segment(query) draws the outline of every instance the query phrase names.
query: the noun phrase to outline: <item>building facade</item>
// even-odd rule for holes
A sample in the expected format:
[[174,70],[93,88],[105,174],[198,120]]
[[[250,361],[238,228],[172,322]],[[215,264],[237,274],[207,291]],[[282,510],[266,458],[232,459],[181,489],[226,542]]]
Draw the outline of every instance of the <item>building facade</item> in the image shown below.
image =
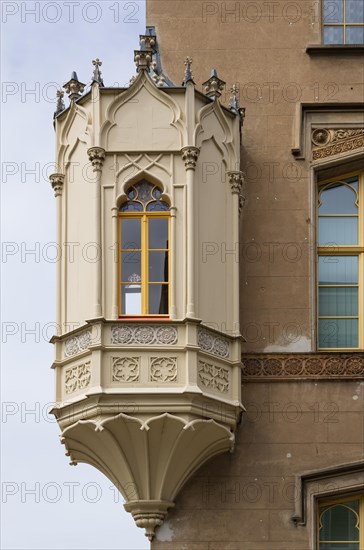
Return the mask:
[[[50,177],[57,201],[57,239],[64,253],[58,267],[58,326],[63,328],[55,337],[56,415],[71,463],[86,462],[101,470],[120,490],[138,526],[144,528],[154,550],[364,550],[364,252],[364,1],[356,0],[220,2],[147,0],[147,29],[135,54],[137,73],[126,88],[105,87],[97,58],[89,89],[74,74],[64,87],[70,99],[66,108],[60,91],[55,115],[57,172]],[[83,258],[74,259],[67,243],[82,243]]]

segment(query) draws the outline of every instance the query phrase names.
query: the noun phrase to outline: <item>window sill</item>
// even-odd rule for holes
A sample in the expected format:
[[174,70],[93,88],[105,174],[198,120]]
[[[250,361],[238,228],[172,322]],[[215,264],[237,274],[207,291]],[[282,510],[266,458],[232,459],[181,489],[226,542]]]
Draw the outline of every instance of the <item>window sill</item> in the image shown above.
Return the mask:
[[360,55],[364,54],[364,44],[356,45],[322,45],[319,44],[315,45],[308,45],[305,50],[308,55],[354,55]]

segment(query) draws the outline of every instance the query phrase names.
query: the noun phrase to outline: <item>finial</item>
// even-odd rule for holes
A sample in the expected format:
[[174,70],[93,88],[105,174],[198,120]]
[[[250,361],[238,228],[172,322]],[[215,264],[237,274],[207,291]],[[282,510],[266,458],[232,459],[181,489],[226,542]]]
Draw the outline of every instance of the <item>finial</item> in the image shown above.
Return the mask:
[[183,81],[182,85],[186,86],[187,82],[191,82],[194,84],[195,84],[193,78],[192,72],[191,70],[192,60],[193,62],[192,58],[188,57],[187,57],[184,63],[185,67],[184,81]]
[[56,94],[57,98],[56,109],[54,115],[56,116],[65,109],[65,104],[63,100],[64,94],[65,93],[61,90],[57,90]]
[[138,73],[142,70],[149,70],[149,67],[151,63],[152,57],[152,51],[150,50],[135,50],[134,53],[134,60],[136,65],[136,69]]
[[213,69],[210,77],[203,85],[205,90],[205,94],[210,98],[215,100],[220,97],[226,83],[218,77],[217,74],[216,69]]
[[82,94],[85,87],[85,84],[81,83],[78,79],[77,74],[74,70],[71,75],[71,79],[66,83],[65,83],[63,87],[68,95],[70,100],[73,101],[77,100]]
[[148,51],[153,50],[156,43],[156,36],[157,35],[153,34],[146,35],[141,35],[139,36],[140,46],[142,51]]
[[233,84],[230,90],[231,92],[230,102],[228,108],[236,114],[238,114],[241,119],[243,119],[245,114],[245,108],[240,107],[239,102],[239,89],[237,85]]
[[102,78],[101,75],[100,66],[101,68],[102,62],[98,59],[100,58],[96,58],[96,59],[92,61],[92,63],[94,66],[95,67],[93,72],[92,83],[98,83],[100,87],[104,87],[104,83]]

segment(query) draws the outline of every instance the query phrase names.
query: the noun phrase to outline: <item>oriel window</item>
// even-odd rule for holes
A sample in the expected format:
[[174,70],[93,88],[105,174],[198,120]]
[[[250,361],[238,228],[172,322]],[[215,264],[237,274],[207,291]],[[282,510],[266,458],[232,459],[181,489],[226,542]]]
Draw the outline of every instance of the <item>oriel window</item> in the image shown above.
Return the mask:
[[169,212],[170,206],[162,197],[162,193],[159,187],[143,180],[128,188],[127,199],[121,206],[119,213],[119,229],[120,241],[119,264],[119,310],[121,316],[168,316],[169,308],[169,287],[170,283],[169,272],[169,233],[170,217]]

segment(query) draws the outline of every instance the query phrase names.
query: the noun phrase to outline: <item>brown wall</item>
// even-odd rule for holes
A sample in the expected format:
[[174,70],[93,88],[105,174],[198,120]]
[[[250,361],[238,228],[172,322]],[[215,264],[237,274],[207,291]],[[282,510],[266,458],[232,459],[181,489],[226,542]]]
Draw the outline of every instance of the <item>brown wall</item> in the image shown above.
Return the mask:
[[[182,82],[186,55],[193,57],[193,75],[198,89],[214,67],[227,84],[223,102],[228,103],[231,84],[238,83],[240,90],[240,103],[246,110],[243,132],[242,167],[247,176],[244,192],[246,198],[241,224],[241,331],[245,338],[244,353],[290,353],[301,361],[300,352],[315,352],[315,185],[311,168],[311,152],[309,147],[303,160],[297,160],[292,153],[300,122],[299,103],[309,103],[324,111],[326,105],[360,103],[364,98],[364,57],[355,53],[306,53],[306,46],[321,43],[320,2],[305,0],[267,2],[260,0],[245,2],[147,0],[147,23],[155,26],[165,72],[177,85]],[[152,546],[153,550],[212,550],[216,549],[263,550],[308,550],[315,547],[314,500],[307,500],[307,522],[305,526],[295,526],[291,519],[297,509],[297,480],[303,473],[360,461],[364,453],[364,384],[358,380],[330,379],[330,372],[323,370],[316,380],[280,378],[243,384],[242,401],[247,410],[238,435],[234,454],[217,457],[198,472],[181,493]],[[357,374],[364,371],[363,354],[356,354],[359,367]],[[363,475],[354,476],[353,486],[363,485]],[[326,493],[324,482],[319,492]],[[364,120],[361,112],[356,121]],[[236,10],[229,16],[226,10]]]

